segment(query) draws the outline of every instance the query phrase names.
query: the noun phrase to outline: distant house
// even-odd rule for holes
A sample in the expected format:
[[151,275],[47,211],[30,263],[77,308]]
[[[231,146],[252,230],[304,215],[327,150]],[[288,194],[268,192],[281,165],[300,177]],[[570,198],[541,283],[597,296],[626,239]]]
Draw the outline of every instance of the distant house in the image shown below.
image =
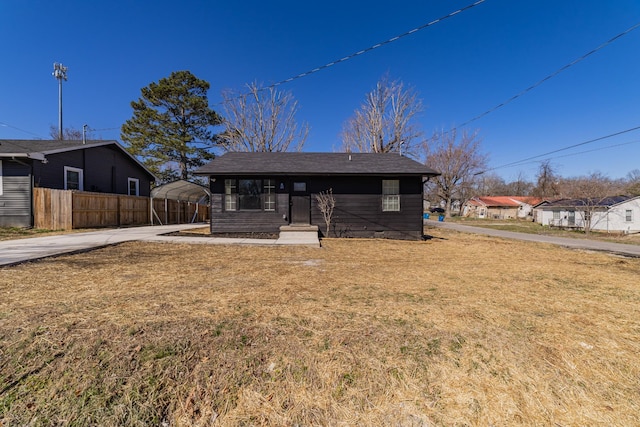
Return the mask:
[[495,196],[491,197],[485,196],[475,197],[466,202],[463,208],[463,216],[477,218],[504,219],[520,219],[531,218],[533,214],[533,207],[543,200],[537,197],[521,196]]
[[154,175],[148,170],[115,141],[88,141],[84,144],[80,141],[22,140],[0,140],[0,226],[27,227],[33,225],[32,188],[37,187],[147,196],[150,194],[150,185],[155,179]]
[[209,176],[211,193],[211,233],[238,232],[262,232],[277,233],[282,225],[324,225],[324,221],[314,196],[328,190],[332,191],[336,202],[332,225],[332,235],[350,237],[375,237],[417,239],[423,235],[423,182],[439,173],[420,163],[398,154],[360,153],[225,153],[199,169],[196,173]]
[[588,226],[593,231],[624,233],[640,233],[640,197],[617,196],[600,199],[563,199],[552,201],[544,201],[536,207],[536,222],[543,225],[567,228],[578,228],[583,229]]

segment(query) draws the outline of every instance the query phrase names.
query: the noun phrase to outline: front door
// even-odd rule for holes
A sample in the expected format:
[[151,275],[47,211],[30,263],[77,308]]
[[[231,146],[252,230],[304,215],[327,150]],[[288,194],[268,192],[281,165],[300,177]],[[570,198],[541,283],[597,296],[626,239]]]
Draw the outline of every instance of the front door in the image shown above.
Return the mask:
[[291,202],[290,206],[291,210],[290,216],[291,220],[291,224],[302,224],[306,225],[310,224],[310,196],[307,190],[307,181],[294,181],[291,190]]

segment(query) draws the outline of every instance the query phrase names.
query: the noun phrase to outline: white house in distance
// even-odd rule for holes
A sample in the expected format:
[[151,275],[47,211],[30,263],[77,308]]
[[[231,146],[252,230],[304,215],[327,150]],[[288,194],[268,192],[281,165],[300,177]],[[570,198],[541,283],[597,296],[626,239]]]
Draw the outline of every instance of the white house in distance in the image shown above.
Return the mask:
[[640,197],[617,196],[615,197],[608,197],[601,200],[577,199],[562,199],[554,201],[545,201],[535,207],[536,213],[534,217],[537,222],[543,225],[567,228],[576,228],[583,229],[590,224],[590,230],[593,231],[630,234],[640,232]]

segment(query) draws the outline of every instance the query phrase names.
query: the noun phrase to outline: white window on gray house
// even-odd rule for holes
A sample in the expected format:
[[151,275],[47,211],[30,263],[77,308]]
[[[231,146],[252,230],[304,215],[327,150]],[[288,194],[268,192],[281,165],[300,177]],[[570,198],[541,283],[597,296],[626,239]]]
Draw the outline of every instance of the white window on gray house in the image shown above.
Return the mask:
[[2,164],[2,160],[0,160],[0,195],[3,195],[3,177]]
[[553,211],[553,218],[554,222],[560,221],[560,211]]
[[627,210],[625,210],[625,221],[628,222],[633,222],[633,210],[629,209]]
[[264,211],[275,211],[276,204],[275,185],[275,179],[265,179],[263,182]]
[[78,190],[83,191],[83,169],[73,167],[65,166],[64,169],[64,190]]
[[382,180],[382,211],[400,211],[400,201],[399,184],[399,180]]
[[236,193],[237,195],[236,180],[234,179],[225,179],[225,211],[235,211],[237,204]]
[[128,178],[128,195],[135,196],[139,196],[139,179],[135,178]]

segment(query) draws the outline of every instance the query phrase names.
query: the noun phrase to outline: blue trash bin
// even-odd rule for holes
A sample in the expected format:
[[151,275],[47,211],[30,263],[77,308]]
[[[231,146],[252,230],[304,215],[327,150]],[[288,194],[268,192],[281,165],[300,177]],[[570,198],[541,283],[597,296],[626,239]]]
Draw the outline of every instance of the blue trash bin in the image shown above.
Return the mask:
[[424,219],[428,219],[430,218],[430,214],[428,213],[424,213]]
[[443,222],[445,217],[444,215],[439,215],[438,220],[439,222]]

